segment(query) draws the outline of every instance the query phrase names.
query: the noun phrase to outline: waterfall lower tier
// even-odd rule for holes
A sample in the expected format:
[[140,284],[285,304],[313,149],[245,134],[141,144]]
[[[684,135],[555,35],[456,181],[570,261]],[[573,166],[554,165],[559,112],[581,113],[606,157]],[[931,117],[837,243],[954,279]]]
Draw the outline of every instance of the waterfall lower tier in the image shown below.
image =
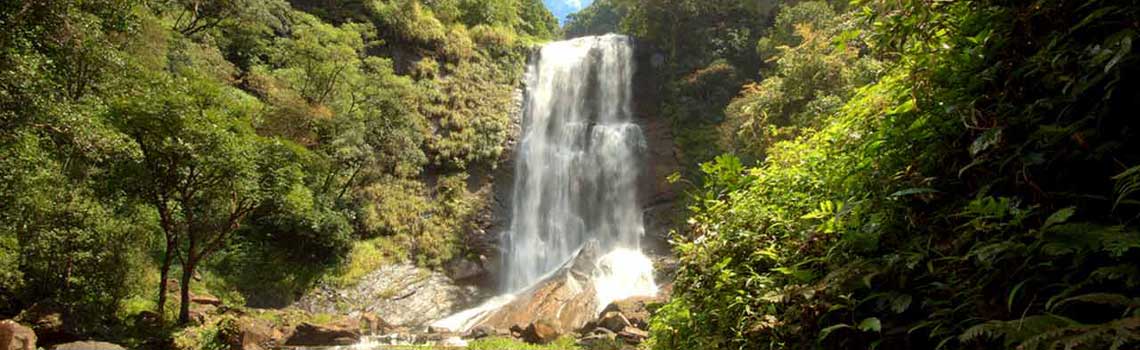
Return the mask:
[[436,322],[436,326],[459,332],[484,323],[507,327],[542,317],[553,318],[565,329],[577,328],[612,301],[633,296],[651,296],[657,292],[650,260],[640,252],[640,241],[644,233],[642,211],[637,202],[637,181],[646,145],[641,128],[632,121],[633,46],[629,37],[615,35],[580,38],[547,44],[532,57],[527,73],[525,102],[522,116],[523,134],[517,152],[510,230],[504,234],[504,294],[479,307]]

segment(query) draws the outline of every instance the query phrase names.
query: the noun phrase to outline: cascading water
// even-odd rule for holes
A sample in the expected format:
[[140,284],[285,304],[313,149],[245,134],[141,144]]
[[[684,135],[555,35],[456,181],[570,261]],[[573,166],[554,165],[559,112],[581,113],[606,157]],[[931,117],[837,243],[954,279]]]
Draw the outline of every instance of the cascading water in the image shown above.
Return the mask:
[[636,199],[636,182],[639,171],[638,153],[646,146],[640,128],[631,121],[632,76],[633,72],[632,47],[627,36],[607,35],[552,43],[543,47],[532,62],[529,72],[523,122],[524,133],[518,151],[511,226],[506,243],[505,289],[513,291],[529,286],[545,274],[557,268],[588,240],[596,238],[603,249],[621,247],[637,250],[644,231],[641,212]]
[[515,296],[567,264],[587,242],[595,242],[601,254],[589,279],[593,282],[595,313],[612,301],[632,296],[656,294],[651,262],[640,251],[640,240],[644,233],[642,213],[637,202],[637,181],[640,170],[639,156],[647,146],[640,127],[632,121],[632,82],[634,67],[632,42],[628,37],[613,34],[550,43],[542,47],[532,59],[527,71],[526,96],[522,117],[523,135],[518,147],[510,231],[506,233],[503,276],[505,293],[481,306],[438,321],[434,325],[459,331],[472,327],[490,312],[511,302]]

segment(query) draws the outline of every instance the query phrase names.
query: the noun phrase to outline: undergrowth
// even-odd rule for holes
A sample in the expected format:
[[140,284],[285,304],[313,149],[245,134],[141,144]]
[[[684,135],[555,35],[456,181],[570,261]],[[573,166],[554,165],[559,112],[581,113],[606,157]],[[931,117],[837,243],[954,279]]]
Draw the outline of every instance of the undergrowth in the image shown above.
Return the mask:
[[763,146],[761,163],[749,167],[727,154],[701,166],[705,177],[694,196],[689,227],[674,237],[680,264],[673,298],[651,321],[654,349],[732,348],[737,349],[993,349],[1128,349],[1140,346],[1140,236],[1137,226],[1140,125],[1130,114],[1138,108],[1136,37],[1140,7],[1135,1],[1039,1],[1031,3],[983,0],[947,2],[909,1],[861,1],[853,10],[869,28],[840,37],[835,49],[856,48],[884,61],[886,72],[854,91],[835,112],[814,115],[799,126],[798,136]]

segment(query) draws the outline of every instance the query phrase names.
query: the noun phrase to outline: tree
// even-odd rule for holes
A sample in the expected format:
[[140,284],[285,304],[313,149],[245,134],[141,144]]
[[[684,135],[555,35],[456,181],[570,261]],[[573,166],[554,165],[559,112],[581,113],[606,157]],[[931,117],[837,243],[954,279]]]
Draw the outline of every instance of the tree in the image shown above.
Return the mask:
[[139,155],[123,168],[134,193],[146,200],[157,212],[165,240],[158,307],[160,314],[164,311],[167,278],[176,257],[182,266],[179,323],[189,322],[189,287],[196,268],[207,257],[225,247],[229,238],[242,224],[244,218],[266,200],[279,197],[301,185],[301,167],[284,156],[290,151],[279,140],[255,135],[250,124],[252,106],[238,90],[186,77],[158,79],[113,107],[123,132],[131,136],[139,149]]

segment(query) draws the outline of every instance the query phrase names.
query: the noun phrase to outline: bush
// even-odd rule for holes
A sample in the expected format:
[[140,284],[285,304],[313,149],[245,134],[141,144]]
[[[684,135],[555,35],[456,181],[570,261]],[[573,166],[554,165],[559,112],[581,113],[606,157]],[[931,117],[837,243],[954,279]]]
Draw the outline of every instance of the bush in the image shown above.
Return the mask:
[[[1106,64],[1113,58],[1135,61],[1135,50],[1125,44],[1134,34],[1117,20],[1136,16],[1136,7],[1063,0],[1040,7],[985,1],[941,3],[883,1],[871,3],[865,13],[878,28],[865,38],[876,55],[897,57],[882,79],[855,89],[837,110],[810,118],[790,119],[788,124],[801,128],[798,136],[763,146],[765,157],[756,167],[743,168],[728,155],[702,167],[706,179],[694,202],[689,228],[676,238],[680,264],[673,299],[652,320],[655,348],[668,349],[701,346],[719,348],[958,348],[1079,349],[1124,348],[1137,345],[1135,303],[1140,279],[1129,263],[1140,257],[1140,240],[1133,220],[1140,211],[1135,205],[1112,205],[1133,198],[1139,160],[1135,120],[1123,117],[1135,107],[1136,84],[1118,85],[1101,78],[1136,73],[1136,68]],[[805,109],[826,111],[835,100],[818,98]]]

